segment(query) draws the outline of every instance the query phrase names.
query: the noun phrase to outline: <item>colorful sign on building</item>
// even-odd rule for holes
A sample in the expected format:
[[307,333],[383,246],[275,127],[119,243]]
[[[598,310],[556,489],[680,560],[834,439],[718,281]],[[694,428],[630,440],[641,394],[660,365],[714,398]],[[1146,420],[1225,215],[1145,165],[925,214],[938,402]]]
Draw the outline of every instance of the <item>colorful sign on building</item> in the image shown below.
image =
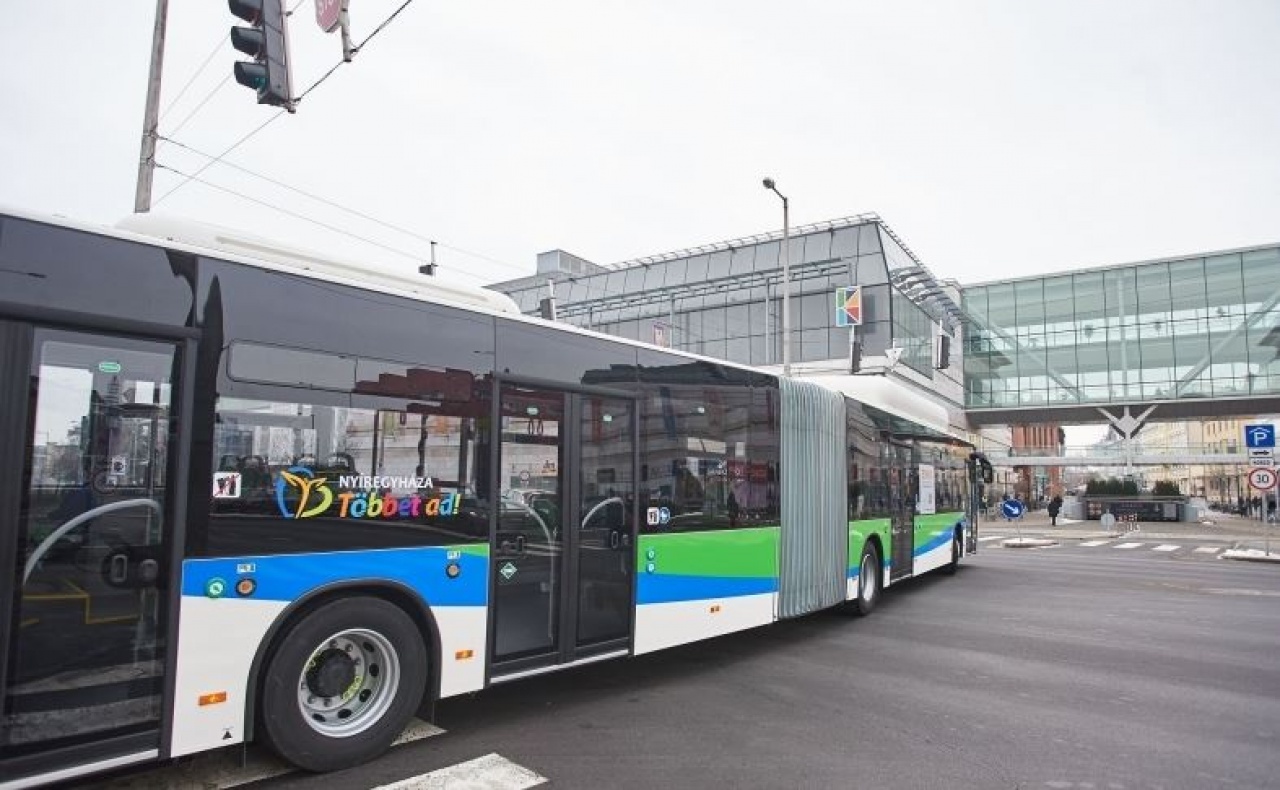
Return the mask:
[[843,327],[858,326],[862,324],[862,310],[861,287],[856,285],[836,288],[836,327]]

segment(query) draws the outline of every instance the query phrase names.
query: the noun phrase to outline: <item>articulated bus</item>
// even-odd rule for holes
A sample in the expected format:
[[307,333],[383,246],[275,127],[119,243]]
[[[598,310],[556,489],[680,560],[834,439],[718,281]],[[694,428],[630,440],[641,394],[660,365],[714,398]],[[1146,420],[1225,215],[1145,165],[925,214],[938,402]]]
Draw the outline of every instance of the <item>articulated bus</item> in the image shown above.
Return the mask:
[[869,613],[887,585],[935,569],[953,569],[976,545],[970,523],[972,447],[931,426],[816,384],[525,317],[501,294],[324,260],[207,226],[141,218],[112,229],[8,211],[0,220],[0,569],[0,788],[34,786],[256,740],[305,770],[326,771],[365,762],[383,752],[414,716],[431,717],[435,701],[554,670],[660,650],[838,606]]

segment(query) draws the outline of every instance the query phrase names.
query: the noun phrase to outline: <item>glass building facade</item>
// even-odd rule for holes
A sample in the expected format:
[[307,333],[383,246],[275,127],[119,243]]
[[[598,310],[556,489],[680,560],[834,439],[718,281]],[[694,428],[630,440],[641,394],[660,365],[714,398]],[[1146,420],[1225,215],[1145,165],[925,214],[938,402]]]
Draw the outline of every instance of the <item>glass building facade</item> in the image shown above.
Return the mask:
[[964,287],[961,306],[966,317],[964,360],[965,403],[970,416],[982,419],[982,411],[1043,407],[1096,406],[1239,399],[1255,402],[1280,397],[1280,247],[1271,246],[1196,257],[1156,261]]
[[[596,272],[554,271],[490,286],[513,297],[524,312],[536,315],[549,292],[548,280],[554,282],[558,320],[616,335],[755,366],[782,364],[782,233],[772,233],[596,268]],[[789,242],[792,363],[833,362],[832,370],[848,372],[849,329],[836,327],[836,288],[858,284],[862,287],[863,324],[857,329],[864,355],[883,355],[891,345],[902,349],[901,362],[923,376],[932,377],[934,339],[941,330],[958,340],[959,308],[896,235],[875,215],[860,216],[792,229]]]

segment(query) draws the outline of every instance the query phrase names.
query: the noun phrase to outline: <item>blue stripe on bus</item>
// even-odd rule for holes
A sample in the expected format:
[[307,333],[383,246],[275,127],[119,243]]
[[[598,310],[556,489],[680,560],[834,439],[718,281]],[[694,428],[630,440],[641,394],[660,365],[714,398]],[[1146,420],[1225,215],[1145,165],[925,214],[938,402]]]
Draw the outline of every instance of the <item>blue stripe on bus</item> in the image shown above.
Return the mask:
[[[257,586],[249,598],[262,600],[293,601],[324,585],[355,580],[397,582],[419,593],[429,604],[437,606],[484,606],[487,602],[487,556],[464,553],[449,561],[445,547],[416,548],[254,557],[185,560],[183,564],[182,595],[240,598],[235,588],[239,579],[252,578]],[[452,560],[462,569],[457,578],[449,579],[445,569]],[[210,591],[210,582],[216,579],[223,581],[216,595]]]
[[[918,557],[949,543],[953,537],[954,531],[948,531],[938,535],[922,546],[915,549],[913,556]],[[847,576],[848,579],[856,579],[859,575],[860,568],[856,566],[848,569]],[[887,572],[891,569],[891,562],[887,560],[883,564],[884,571]]]
[[700,576],[665,574],[641,574],[637,584],[637,604],[649,604],[732,597],[776,592],[779,586],[775,577],[740,577]]
[[917,557],[934,550],[944,545],[948,545],[952,541],[954,534],[954,527],[950,530],[937,535],[922,546],[915,549],[914,556]]

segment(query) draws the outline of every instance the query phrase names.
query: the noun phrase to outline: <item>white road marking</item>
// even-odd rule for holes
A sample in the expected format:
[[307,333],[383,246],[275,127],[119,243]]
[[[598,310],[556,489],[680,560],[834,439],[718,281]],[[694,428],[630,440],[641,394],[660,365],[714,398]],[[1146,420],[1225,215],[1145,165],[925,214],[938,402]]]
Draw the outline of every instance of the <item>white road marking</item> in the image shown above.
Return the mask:
[[1105,545],[1111,542],[1110,540],[1094,540],[1090,541],[1081,542],[1079,545],[1083,547],[1095,547]]
[[1118,549],[1132,549],[1144,545],[1143,543],[1139,542],[1130,542],[1126,543],[1118,544],[1112,547]]
[[1194,550],[1197,553],[1216,553],[1221,550],[1221,547],[1199,547]]
[[546,783],[547,778],[494,753],[485,756],[390,784],[378,786],[372,790],[472,790],[521,790]]
[[1177,545],[1167,544],[1163,544],[1152,549],[1153,551],[1166,552],[1171,552],[1176,550],[1181,547]]
[[979,542],[984,542],[1003,539],[1003,536],[993,535],[988,536],[978,537]]

